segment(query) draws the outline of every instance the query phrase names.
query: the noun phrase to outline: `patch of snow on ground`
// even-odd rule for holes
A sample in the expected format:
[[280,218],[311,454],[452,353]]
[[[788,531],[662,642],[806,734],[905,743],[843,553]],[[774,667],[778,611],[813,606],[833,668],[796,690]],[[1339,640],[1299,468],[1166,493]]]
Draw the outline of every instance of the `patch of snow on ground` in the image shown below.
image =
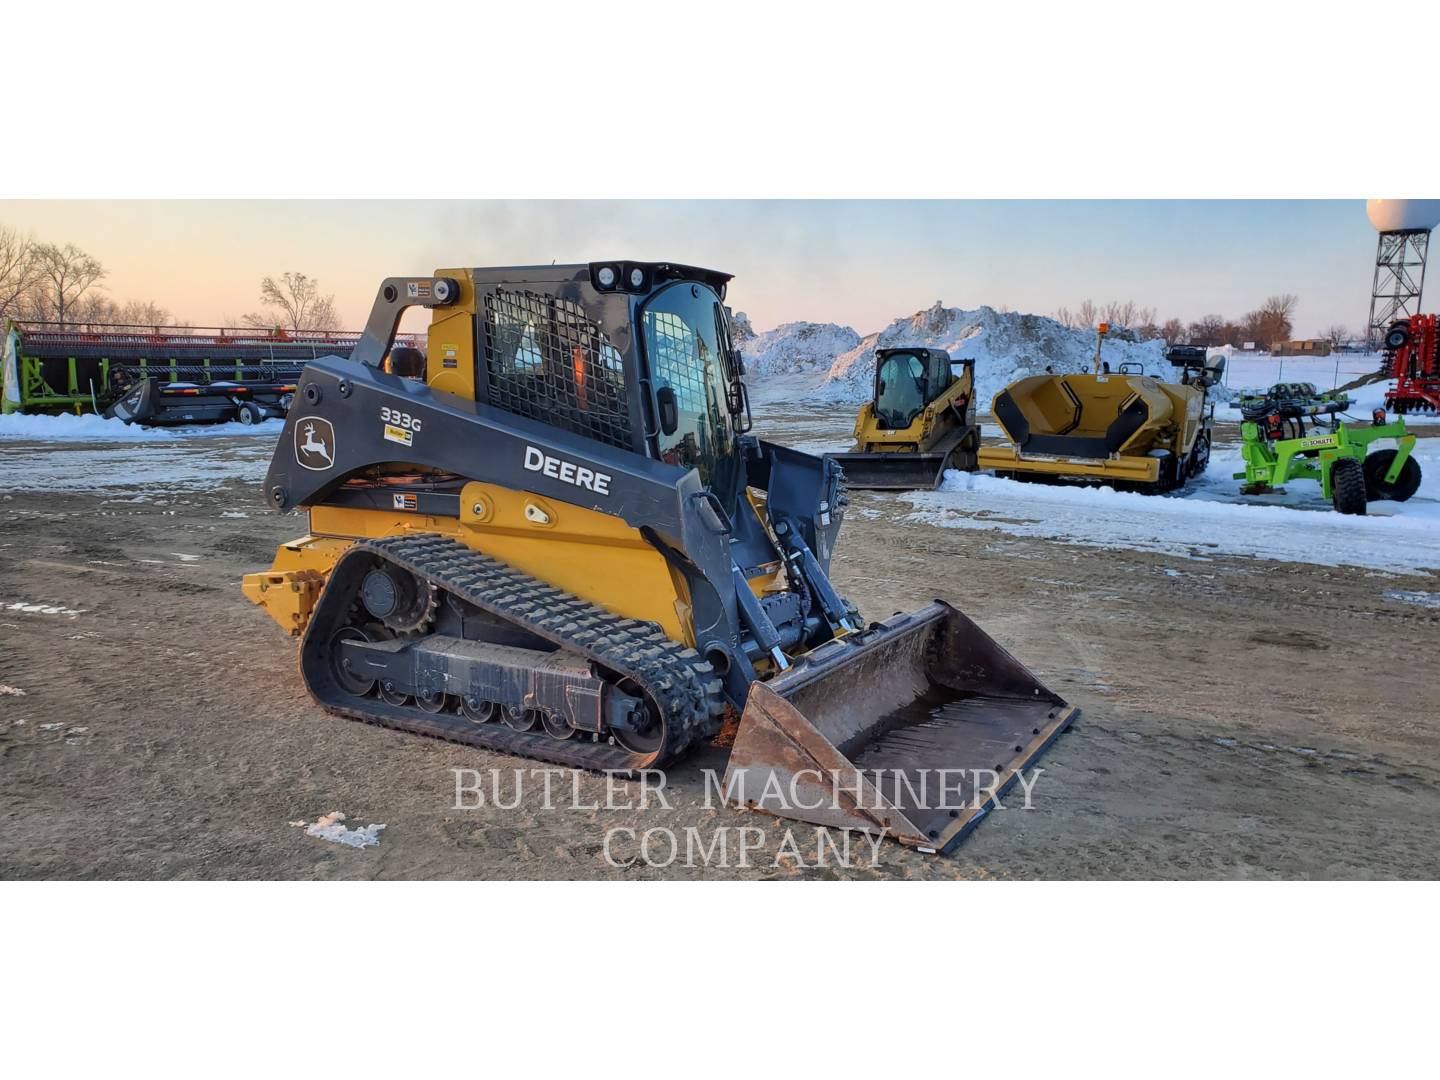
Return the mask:
[[914,508],[909,520],[953,528],[994,531],[1103,549],[1125,548],[1185,558],[1236,556],[1333,566],[1350,565],[1416,575],[1440,568],[1440,451],[1416,451],[1425,473],[1419,493],[1407,503],[1373,502],[1366,516],[1339,515],[1321,497],[1317,482],[1293,481],[1282,496],[1242,497],[1231,474],[1241,466],[1238,448],[1218,447],[1206,474],[1177,497],[1144,495],[1103,488],[1025,483],[982,474],[948,472],[940,490],[899,496]]
[[26,696],[26,691],[20,688],[4,684],[0,684],[0,696]]
[[306,835],[347,846],[359,848],[378,845],[380,831],[386,828],[385,824],[369,824],[362,828],[351,829],[342,824],[347,818],[346,814],[336,811],[324,815],[311,824],[301,821],[290,821],[291,826],[304,827]]
[[162,442],[200,436],[256,436],[274,440],[283,427],[283,420],[273,418],[256,425],[245,425],[238,422],[204,425],[200,424],[171,427],[144,427],[92,414],[31,415],[16,413],[0,416],[0,439],[22,439],[42,441],[121,442],[141,441]]
[[53,449],[23,447],[6,450],[7,487],[20,491],[93,491],[123,489],[138,490],[144,497],[175,492],[209,490],[230,479],[260,484],[273,454],[269,443],[211,447],[144,445],[98,449],[61,448]]
[[1382,595],[1388,600],[1425,607],[1440,608],[1440,593],[1423,591],[1388,590]]
[[58,604],[48,603],[22,602],[0,602],[0,609],[35,614],[65,615],[73,617],[85,612],[79,609],[71,609]]

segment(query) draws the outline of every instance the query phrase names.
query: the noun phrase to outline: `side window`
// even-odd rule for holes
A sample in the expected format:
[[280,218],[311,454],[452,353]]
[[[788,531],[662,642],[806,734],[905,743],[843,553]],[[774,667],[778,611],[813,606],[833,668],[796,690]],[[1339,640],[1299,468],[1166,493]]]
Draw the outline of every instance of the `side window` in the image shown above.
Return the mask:
[[514,413],[558,426],[616,447],[631,449],[632,437],[623,359],[599,326],[574,302],[528,291],[498,290],[485,296],[485,362],[487,366],[490,404]]
[[641,319],[646,360],[656,396],[664,389],[674,393],[677,416],[674,430],[656,435],[656,447],[662,462],[698,469],[703,479],[728,506],[737,493],[739,463],[733,452],[733,433],[728,411],[728,384],[723,356],[722,319],[717,314],[721,306],[713,292],[693,283],[680,282],[657,293],[643,308]]

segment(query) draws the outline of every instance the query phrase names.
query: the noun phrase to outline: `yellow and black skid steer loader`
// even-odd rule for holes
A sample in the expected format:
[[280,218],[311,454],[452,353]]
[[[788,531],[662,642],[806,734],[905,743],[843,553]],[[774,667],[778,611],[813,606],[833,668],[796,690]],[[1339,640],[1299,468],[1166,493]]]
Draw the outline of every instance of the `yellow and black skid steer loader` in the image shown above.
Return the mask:
[[[668,262],[606,263],[439,271],[432,277],[386,279],[353,355],[308,364],[265,482],[271,507],[308,509],[309,534],[279,548],[272,569],[246,576],[243,591],[300,641],[300,672],[312,696],[333,714],[567,766],[628,772],[663,766],[718,731],[729,707],[740,714],[723,787],[730,802],[808,821],[886,833],[908,845],[945,850],[979,822],[996,798],[1070,723],[1076,712],[961,613],[943,602],[867,625],[827,576],[845,505],[837,466],[752,435],[748,399],[723,302],[729,275]],[[402,312],[417,305],[432,310],[426,356],[393,346]]]
[[861,406],[854,428],[855,445],[850,453],[828,455],[843,467],[847,487],[859,489],[902,490],[938,488],[947,468],[973,472],[981,436],[975,418],[973,360],[953,361],[945,350],[922,348],[889,348],[876,350],[876,373],[872,400]]
[[978,453],[978,467],[1001,477],[1028,481],[1103,484],[1153,495],[1176,489],[1205,470],[1210,458],[1214,408],[1207,389],[1219,380],[1225,360],[1207,361],[1204,349],[1172,348],[1166,356],[1181,373],[1180,383],[1162,382],[1144,374],[1138,365],[1123,364],[1116,374],[1101,359],[1100,346],[1110,327],[1103,323],[1098,328],[1091,374],[1046,374],[1025,378],[1010,384],[993,399],[992,412],[1011,445],[983,447]]

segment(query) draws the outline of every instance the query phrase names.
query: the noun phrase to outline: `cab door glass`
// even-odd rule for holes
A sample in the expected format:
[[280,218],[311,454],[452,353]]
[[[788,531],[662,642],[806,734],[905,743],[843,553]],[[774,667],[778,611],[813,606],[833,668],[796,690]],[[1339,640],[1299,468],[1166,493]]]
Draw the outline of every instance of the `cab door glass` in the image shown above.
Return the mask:
[[730,507],[737,493],[739,465],[728,402],[728,362],[720,329],[720,300],[709,288],[691,282],[678,282],[660,291],[642,308],[641,321],[650,379],[657,396],[664,389],[668,413],[672,393],[676,423],[673,431],[661,430],[655,438],[660,459],[670,464],[699,470],[702,480]]
[[883,428],[902,429],[908,427],[926,404],[926,366],[920,357],[911,353],[891,354],[884,360],[878,371],[877,394],[874,409],[876,419]]

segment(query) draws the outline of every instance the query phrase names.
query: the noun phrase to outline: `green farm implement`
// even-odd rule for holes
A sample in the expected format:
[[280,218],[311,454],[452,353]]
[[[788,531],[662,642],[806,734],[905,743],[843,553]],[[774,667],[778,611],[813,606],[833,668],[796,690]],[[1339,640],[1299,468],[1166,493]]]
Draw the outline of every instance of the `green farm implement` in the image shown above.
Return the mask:
[[[1272,398],[1267,402],[1247,402],[1242,430],[1242,454],[1246,469],[1233,475],[1244,482],[1241,494],[1256,495],[1278,492],[1291,479],[1318,480],[1324,498],[1329,499],[1338,512],[1348,514],[1365,514],[1368,501],[1386,500],[1405,501],[1415,494],[1421,481],[1421,465],[1411,457],[1416,437],[1408,433],[1402,418],[1387,422],[1384,410],[1375,410],[1371,424],[1343,422],[1335,415],[1348,405],[1347,399],[1298,401]],[[1393,439],[1395,446],[1371,451],[1374,443]]]

